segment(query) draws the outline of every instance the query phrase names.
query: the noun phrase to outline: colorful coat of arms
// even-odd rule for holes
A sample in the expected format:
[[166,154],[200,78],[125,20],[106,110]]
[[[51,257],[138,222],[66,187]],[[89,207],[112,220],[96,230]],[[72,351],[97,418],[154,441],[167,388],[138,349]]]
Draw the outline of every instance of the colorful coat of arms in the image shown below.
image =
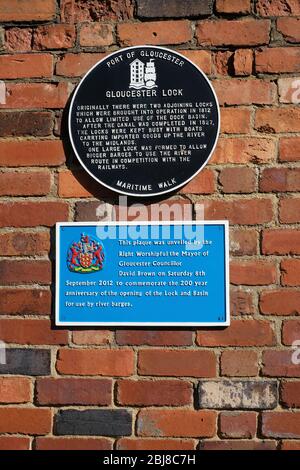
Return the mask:
[[103,246],[99,240],[97,240],[90,236],[82,233],[79,242],[74,242],[70,245],[67,256],[67,264],[70,271],[78,273],[90,273],[99,271],[103,269],[104,253]]

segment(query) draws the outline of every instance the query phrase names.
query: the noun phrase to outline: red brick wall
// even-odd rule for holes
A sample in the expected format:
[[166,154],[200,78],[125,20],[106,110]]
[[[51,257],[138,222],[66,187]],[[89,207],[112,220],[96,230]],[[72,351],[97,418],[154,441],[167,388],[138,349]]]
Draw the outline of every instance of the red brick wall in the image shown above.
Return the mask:
[[[299,106],[300,54],[300,0],[194,0],[188,1],[128,0],[0,0],[0,77],[5,83],[6,102],[0,105],[0,252],[0,339],[7,344],[7,364],[0,367],[0,449],[51,449],[62,448],[109,449],[150,448],[181,449],[300,449],[300,366],[292,362],[292,342],[300,338],[300,227],[300,110]],[[56,221],[97,220],[117,201],[116,196],[105,191],[81,171],[68,148],[62,145],[65,128],[62,114],[69,95],[84,73],[105,54],[120,47],[145,43],[170,46],[190,57],[211,78],[221,105],[222,133],[210,165],[173,198],[193,207],[195,216],[200,214],[200,204],[204,204],[206,219],[229,219],[231,227],[231,296],[232,326],[223,330],[105,330],[55,329],[51,323],[54,252],[53,226]]]

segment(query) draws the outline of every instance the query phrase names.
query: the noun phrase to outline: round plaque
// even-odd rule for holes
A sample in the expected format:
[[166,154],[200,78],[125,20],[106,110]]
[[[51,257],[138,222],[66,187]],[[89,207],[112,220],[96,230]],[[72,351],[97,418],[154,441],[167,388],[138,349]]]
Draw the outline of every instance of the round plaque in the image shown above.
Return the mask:
[[154,196],[171,192],[184,185],[194,177],[208,161],[215,147],[219,131],[219,109],[217,99],[213,89],[204,73],[187,58],[175,51],[155,46],[139,46],[122,49],[109,55],[95,65],[85,76],[77,87],[70,106],[69,117],[69,132],[73,148],[81,164],[92,177],[108,188],[123,194],[138,196]]

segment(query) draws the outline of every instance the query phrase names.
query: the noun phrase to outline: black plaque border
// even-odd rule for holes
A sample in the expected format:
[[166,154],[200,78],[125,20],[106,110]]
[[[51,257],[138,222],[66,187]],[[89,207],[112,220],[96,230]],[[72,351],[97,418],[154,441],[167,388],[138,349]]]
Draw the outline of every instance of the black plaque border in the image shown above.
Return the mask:
[[[75,90],[70,104],[68,116],[68,129],[70,141],[74,152],[81,165],[88,174],[95,180],[103,186],[112,191],[121,194],[132,197],[143,197],[147,198],[160,196],[169,193],[175,192],[180,188],[184,186],[200,173],[200,172],[207,164],[211,158],[215,150],[220,133],[220,107],[216,93],[207,76],[200,68],[189,59],[176,50],[161,46],[151,45],[137,45],[124,48],[121,48],[116,51],[114,51],[99,61],[92,67],[87,72],[80,81]],[[79,89],[88,75],[99,65],[117,53],[138,48],[147,48],[163,50],[170,52],[177,55],[182,59],[193,65],[206,81],[211,90],[216,102],[218,117],[218,126],[214,144],[206,160],[200,168],[189,178],[175,187],[157,193],[145,194],[123,191],[108,185],[95,176],[85,165],[81,159],[77,151],[72,137],[71,128],[71,115],[75,99]]]

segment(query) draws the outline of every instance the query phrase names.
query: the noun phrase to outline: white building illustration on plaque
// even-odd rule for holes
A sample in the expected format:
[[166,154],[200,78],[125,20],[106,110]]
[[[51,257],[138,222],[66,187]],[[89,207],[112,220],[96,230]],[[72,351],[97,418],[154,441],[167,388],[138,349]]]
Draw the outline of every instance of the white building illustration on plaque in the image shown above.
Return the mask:
[[130,63],[130,83],[129,87],[137,89],[145,88],[149,89],[157,87],[156,82],[157,77],[154,59],[150,59],[145,65],[141,60],[137,59]]

